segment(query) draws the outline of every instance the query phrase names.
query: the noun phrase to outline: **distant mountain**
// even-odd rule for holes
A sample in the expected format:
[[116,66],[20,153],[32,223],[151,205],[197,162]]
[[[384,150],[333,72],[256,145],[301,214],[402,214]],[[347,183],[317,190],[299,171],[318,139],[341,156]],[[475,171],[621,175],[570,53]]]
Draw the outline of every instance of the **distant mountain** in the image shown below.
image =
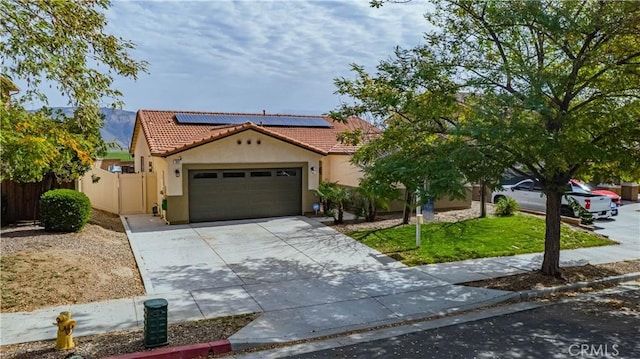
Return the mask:
[[[117,143],[124,150],[128,150],[130,143],[134,127],[136,114],[135,112],[108,108],[101,108],[101,112],[105,115],[105,123],[102,129],[100,130],[103,140],[108,143]],[[57,107],[52,110],[61,110],[66,115],[70,115],[74,112],[72,107]]]
[[106,118],[105,123],[101,131],[104,141],[109,142],[115,142],[122,146],[123,150],[128,150],[131,141],[136,117],[136,112],[106,108],[101,108],[102,113],[104,114]]

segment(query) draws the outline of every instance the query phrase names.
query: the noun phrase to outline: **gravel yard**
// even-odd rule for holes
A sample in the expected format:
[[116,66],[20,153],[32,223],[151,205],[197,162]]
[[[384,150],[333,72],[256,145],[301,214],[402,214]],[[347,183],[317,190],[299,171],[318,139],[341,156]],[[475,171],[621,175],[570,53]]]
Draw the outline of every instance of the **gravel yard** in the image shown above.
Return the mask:
[[[380,219],[373,222],[366,222],[362,220],[359,220],[354,223],[350,223],[331,225],[331,227],[343,233],[364,230],[372,230],[392,227],[397,226],[402,224],[402,213],[391,213],[377,216]],[[480,202],[473,201],[470,209],[468,209],[445,211],[435,213],[433,220],[437,222],[454,222],[479,217],[480,213]],[[487,215],[493,214],[493,204],[487,202],[486,207]],[[410,217],[410,223],[415,224],[415,217]]]

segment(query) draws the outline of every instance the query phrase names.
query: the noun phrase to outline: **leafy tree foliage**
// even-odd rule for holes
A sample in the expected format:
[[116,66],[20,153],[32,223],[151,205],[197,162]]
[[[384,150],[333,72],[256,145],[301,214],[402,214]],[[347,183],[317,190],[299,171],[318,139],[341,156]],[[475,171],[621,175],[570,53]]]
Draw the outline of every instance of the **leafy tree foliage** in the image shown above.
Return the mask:
[[[0,138],[2,161],[2,178],[26,182],[40,181],[46,176],[54,175],[61,180],[75,179],[86,171],[94,158],[104,152],[105,148],[99,130],[104,123],[99,110],[100,103],[110,103],[114,106],[119,106],[121,93],[111,86],[115,76],[137,78],[139,72],[146,71],[146,63],[135,60],[127,53],[135,47],[131,42],[105,33],[106,19],[103,11],[109,8],[110,2],[106,0],[74,1],[13,0],[0,2],[0,53],[3,77],[26,82],[26,88],[21,89],[20,98],[13,98],[10,107],[4,102],[0,108],[2,131]],[[75,110],[73,116],[66,116],[61,113],[55,114],[45,108],[36,112],[27,111],[24,104],[37,101],[47,104],[47,98],[42,89],[46,83],[53,85]],[[3,102],[8,100],[3,95]]]
[[[335,116],[369,115],[386,129],[382,140],[371,143],[374,149],[386,136],[393,151],[387,149],[373,161],[376,167],[389,167],[387,160],[408,168],[403,172],[413,176],[422,175],[432,183],[454,184],[462,178],[492,182],[505,169],[533,174],[542,184],[547,198],[545,254],[541,272],[559,276],[560,220],[561,197],[569,178],[620,178],[634,181],[640,178],[640,26],[640,2],[554,1],[487,1],[451,0],[434,2],[435,10],[425,16],[437,30],[425,34],[425,45],[409,50],[397,50],[393,58],[378,65],[376,74],[372,76],[355,65],[356,80],[336,79],[337,93],[350,95],[355,102],[343,105],[331,114]],[[375,1],[371,5],[381,6],[383,2]]]

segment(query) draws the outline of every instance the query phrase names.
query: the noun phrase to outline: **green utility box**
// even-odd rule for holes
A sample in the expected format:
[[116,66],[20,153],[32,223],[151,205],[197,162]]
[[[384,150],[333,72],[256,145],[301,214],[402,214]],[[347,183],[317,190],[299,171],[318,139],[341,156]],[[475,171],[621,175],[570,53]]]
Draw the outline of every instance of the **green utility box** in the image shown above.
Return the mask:
[[168,345],[168,310],[167,312],[168,302],[164,299],[158,298],[160,299],[151,299],[144,302],[144,342],[145,348],[150,348]]

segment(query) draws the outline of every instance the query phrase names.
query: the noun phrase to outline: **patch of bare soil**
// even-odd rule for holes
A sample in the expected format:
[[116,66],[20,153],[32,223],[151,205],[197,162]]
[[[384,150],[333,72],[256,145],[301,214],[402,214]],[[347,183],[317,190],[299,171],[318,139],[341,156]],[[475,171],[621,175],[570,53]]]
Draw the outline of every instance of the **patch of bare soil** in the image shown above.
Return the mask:
[[[0,347],[0,357],[8,359],[57,359],[64,358],[72,353],[78,354],[84,358],[99,358],[145,351],[143,329],[137,329],[73,338],[77,348],[67,351],[54,350],[56,340],[33,342]],[[257,314],[242,315],[168,325],[168,347],[181,346],[191,344],[210,342],[227,338],[256,318]],[[54,336],[56,328],[52,325],[52,332]]]
[[31,311],[43,307],[92,302],[143,295],[144,289],[137,266],[119,216],[105,212],[93,210],[92,219],[79,233],[48,233],[42,227],[35,225],[4,227],[0,230],[0,266],[2,289],[1,311],[6,312]]
[[557,278],[543,275],[538,271],[479,281],[465,283],[464,285],[511,291],[515,291],[532,290],[565,285],[580,282],[586,282],[608,277],[631,273],[635,273],[640,272],[640,260],[627,261],[597,265],[589,265],[561,268],[561,278]]

